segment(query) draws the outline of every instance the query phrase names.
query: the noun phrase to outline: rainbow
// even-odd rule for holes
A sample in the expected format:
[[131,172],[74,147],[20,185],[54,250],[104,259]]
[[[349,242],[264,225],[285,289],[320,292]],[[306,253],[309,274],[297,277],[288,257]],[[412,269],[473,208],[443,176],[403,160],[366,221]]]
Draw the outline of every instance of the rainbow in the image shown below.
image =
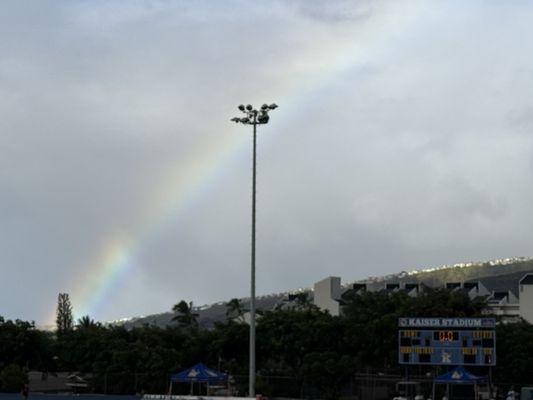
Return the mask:
[[[120,290],[121,286],[135,270],[136,255],[150,239],[154,237],[193,207],[197,200],[206,194],[220,175],[236,157],[243,157],[250,151],[251,136],[241,131],[246,128],[232,125],[229,120],[232,115],[228,115],[227,128],[219,137],[218,143],[210,143],[208,151],[197,151],[186,161],[181,160],[164,176],[160,177],[155,196],[149,206],[144,225],[138,232],[116,232],[103,244],[99,256],[87,266],[83,266],[84,275],[78,278],[71,291],[76,317],[98,314]],[[374,46],[388,39],[383,34],[383,24],[389,29],[401,29],[412,21],[404,9],[401,18],[387,19],[373,24],[373,28],[357,32],[357,36],[333,48],[326,46],[320,58],[307,66],[311,71],[298,81],[285,85],[284,94],[279,91],[275,99],[264,99],[268,101],[274,100],[281,106],[273,115],[271,125],[276,125],[261,140],[274,140],[291,114],[294,119],[315,100],[323,89],[328,87],[332,81],[353,68],[366,64],[361,59],[368,46]],[[47,323],[55,319],[55,309],[46,318]]]
[[[244,148],[251,137],[234,128],[233,132],[227,132],[218,143],[208,146],[212,150],[205,152],[199,157],[191,157],[184,167],[182,162],[171,169],[171,173],[159,180],[163,182],[175,182],[174,190],[168,191],[168,185],[161,183],[157,186],[165,189],[157,190],[150,207],[151,212],[144,219],[149,221],[147,228],[135,235],[116,232],[111,236],[97,260],[91,266],[83,268],[85,275],[78,278],[77,283],[74,287],[72,299],[76,317],[98,314],[114,295],[130,274],[134,272],[136,253],[169,225],[175,222],[177,218],[191,208],[199,198],[205,195],[220,174],[234,158],[235,154],[244,154]],[[55,309],[46,320],[50,323],[55,319]]]

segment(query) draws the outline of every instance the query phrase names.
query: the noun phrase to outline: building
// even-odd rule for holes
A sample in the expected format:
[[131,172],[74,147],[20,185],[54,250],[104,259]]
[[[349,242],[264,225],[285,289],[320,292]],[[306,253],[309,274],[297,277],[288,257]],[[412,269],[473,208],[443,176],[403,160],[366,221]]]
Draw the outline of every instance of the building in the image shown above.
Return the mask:
[[[522,318],[528,322],[533,324],[533,273],[527,273],[518,281],[518,298],[511,290],[503,291],[489,291],[480,281],[456,282],[448,282],[443,285],[446,290],[465,293],[471,299],[481,298],[487,301],[486,313],[504,317],[506,321],[513,322]],[[368,290],[392,293],[403,291],[414,298],[424,291],[427,285],[417,282],[406,283],[394,282],[385,283],[379,288],[374,287],[370,289],[366,283],[356,283],[346,287],[342,287],[340,277],[328,277],[314,284],[314,305],[320,309],[326,311],[335,316],[339,315],[342,304],[352,296],[360,294]]]
[[314,298],[313,300],[314,304],[322,310],[328,311],[332,316],[338,316],[340,312],[340,303],[342,290],[341,285],[341,277],[328,277],[314,284]]
[[519,300],[520,308],[519,313],[522,318],[531,323],[533,323],[533,274],[526,274],[519,282]]

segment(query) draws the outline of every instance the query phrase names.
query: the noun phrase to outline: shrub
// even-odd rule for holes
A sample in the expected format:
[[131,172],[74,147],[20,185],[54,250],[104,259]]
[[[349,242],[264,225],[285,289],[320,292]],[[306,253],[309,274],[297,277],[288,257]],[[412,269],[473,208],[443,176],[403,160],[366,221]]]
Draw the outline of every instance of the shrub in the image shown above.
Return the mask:
[[28,383],[28,378],[26,373],[22,369],[19,365],[14,364],[10,364],[3,369],[0,374],[0,384],[2,391],[7,392],[16,392],[20,391],[24,384]]

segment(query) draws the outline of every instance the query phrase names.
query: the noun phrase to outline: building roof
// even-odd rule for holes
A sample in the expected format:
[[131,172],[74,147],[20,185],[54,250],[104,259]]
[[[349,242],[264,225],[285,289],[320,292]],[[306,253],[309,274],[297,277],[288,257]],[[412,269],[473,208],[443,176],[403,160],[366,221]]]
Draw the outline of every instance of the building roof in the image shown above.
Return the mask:
[[451,289],[451,290],[459,288],[461,288],[461,283],[459,282],[446,282],[445,285],[446,289]]
[[400,289],[400,284],[398,283],[387,283],[385,287],[385,290],[390,291],[396,290]]
[[488,299],[488,303],[494,305],[501,304],[509,300],[509,291],[496,291],[498,292],[493,292],[491,296]]
[[525,275],[522,278],[519,282],[520,285],[533,285],[533,274],[529,273]]
[[472,289],[474,288],[479,289],[479,282],[477,281],[472,281],[470,282],[464,282],[463,287],[466,289]]
[[509,294],[508,290],[507,292],[501,291],[497,291],[499,292],[493,292],[495,293],[491,296],[495,299],[499,299],[500,300],[505,298],[508,297]]

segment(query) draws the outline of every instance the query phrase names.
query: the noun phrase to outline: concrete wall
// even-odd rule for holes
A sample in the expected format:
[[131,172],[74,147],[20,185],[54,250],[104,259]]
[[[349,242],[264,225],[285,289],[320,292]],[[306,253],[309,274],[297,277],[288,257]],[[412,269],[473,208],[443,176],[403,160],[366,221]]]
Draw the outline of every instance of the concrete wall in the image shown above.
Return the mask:
[[519,288],[519,296],[520,312],[520,316],[530,323],[533,323],[533,284],[526,281],[530,280],[524,278],[520,281]]
[[502,304],[498,305],[490,305],[487,309],[486,314],[493,314],[497,316],[508,317],[515,317],[511,320],[518,320],[518,316],[520,315],[520,308],[519,304]]
[[322,310],[327,310],[332,316],[338,316],[340,309],[339,304],[336,300],[340,299],[341,291],[341,281],[340,277],[328,277],[314,284],[314,304]]

